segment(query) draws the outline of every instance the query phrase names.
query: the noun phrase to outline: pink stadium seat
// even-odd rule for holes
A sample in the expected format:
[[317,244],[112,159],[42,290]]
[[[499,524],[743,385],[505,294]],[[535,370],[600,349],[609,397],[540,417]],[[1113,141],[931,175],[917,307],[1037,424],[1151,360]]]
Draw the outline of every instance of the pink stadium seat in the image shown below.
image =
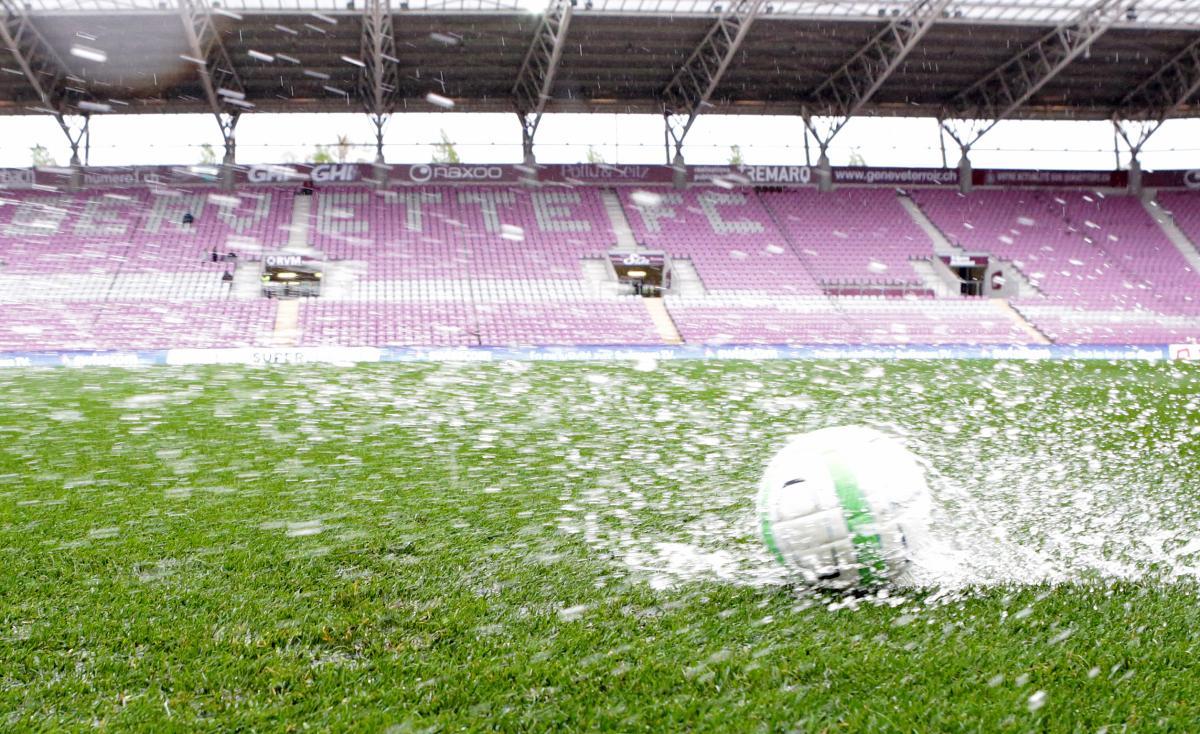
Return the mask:
[[373,280],[414,279],[579,279],[581,257],[603,255],[616,239],[597,189],[533,189],[514,187],[429,187],[384,191],[358,187],[323,190],[315,196],[310,230],[312,244],[331,258],[366,262],[365,278]]
[[144,350],[178,348],[234,347],[269,345],[274,324],[275,304],[264,300],[248,301],[139,301],[135,302],[101,301],[62,303],[38,302],[0,305],[0,351],[73,350]]
[[925,299],[835,298],[785,304],[745,304],[669,299],[669,311],[686,342],[710,344],[728,343],[814,345],[845,344],[914,345],[971,344],[1023,344],[1031,341],[1031,337],[986,301],[972,299],[948,301]]
[[328,302],[306,303],[301,311],[301,344],[315,346],[519,346],[661,344],[661,340],[648,320],[644,306],[635,298],[616,301],[552,304],[457,301],[382,303]]
[[821,285],[921,285],[921,280],[909,262],[916,258],[930,258],[933,254],[932,243],[899,202],[896,192],[888,189],[860,188],[843,188],[834,193],[823,193],[810,189],[767,192],[760,195],[808,271]]
[[989,254],[1011,260],[1045,296],[1016,302],[1019,310],[1050,338],[1069,343],[1158,343],[1181,335],[1196,334],[1196,329],[1160,328],[1159,324],[1179,318],[1200,320],[1200,278],[1136,198],[1077,191],[978,191],[966,196],[943,190],[914,190],[913,198],[950,239],[970,251]]
[[821,289],[775,224],[770,213],[752,190],[733,190],[703,188],[684,191],[664,190],[656,192],[655,204],[645,204],[646,197],[634,197],[634,192],[621,190],[621,198],[636,239],[650,249],[664,251],[674,256],[690,258],[708,291],[715,294],[741,293],[745,294],[810,295],[821,294]]

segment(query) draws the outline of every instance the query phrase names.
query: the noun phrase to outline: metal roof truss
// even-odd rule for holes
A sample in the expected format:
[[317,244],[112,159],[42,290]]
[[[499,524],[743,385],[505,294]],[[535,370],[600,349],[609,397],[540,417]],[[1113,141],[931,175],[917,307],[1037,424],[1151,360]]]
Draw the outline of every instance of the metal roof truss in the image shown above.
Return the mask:
[[741,46],[764,0],[735,0],[730,6],[714,23],[702,40],[675,74],[663,92],[668,154],[670,161],[670,149],[673,144],[675,158],[681,158],[684,140],[698,116],[709,103],[722,78]]
[[235,158],[235,142],[234,133],[240,113],[255,106],[247,100],[244,87],[214,25],[211,9],[206,0],[179,0],[179,9],[191,55],[188,60],[197,65],[197,72],[210,108],[221,129],[225,150],[225,163],[232,164]]
[[943,126],[966,152],[1000,121],[1009,117],[1027,102],[1041,89],[1076,59],[1088,51],[1092,43],[1137,5],[1137,0],[1101,0],[1072,21],[1059,26],[956,96],[949,106],[946,117],[950,119],[984,121],[971,135],[965,135],[943,120]]
[[911,3],[882,31],[875,36],[814,91],[811,103],[816,114],[832,119],[824,135],[820,134],[808,112],[803,116],[806,124],[817,139],[823,151],[850,118],[857,114],[904,61],[936,21],[944,15],[952,0],[919,0]]

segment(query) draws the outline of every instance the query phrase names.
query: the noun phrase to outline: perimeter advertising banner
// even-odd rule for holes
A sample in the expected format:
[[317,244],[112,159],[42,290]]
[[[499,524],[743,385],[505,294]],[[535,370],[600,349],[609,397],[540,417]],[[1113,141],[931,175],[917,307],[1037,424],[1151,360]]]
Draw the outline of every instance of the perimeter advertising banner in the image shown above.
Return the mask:
[[386,179],[392,183],[420,185],[425,184],[481,184],[514,183],[519,182],[525,174],[517,166],[498,164],[415,164],[391,166]]
[[1176,344],[1168,345],[1168,354],[1171,359],[1179,360],[1200,362],[1200,343],[1194,343],[1190,344]]
[[315,184],[347,184],[358,183],[369,180],[373,175],[373,166],[368,164],[348,163],[324,164],[262,165],[251,165],[239,169],[235,178],[239,183],[276,185],[285,184],[300,184],[309,180]]
[[214,185],[219,179],[220,169],[216,166],[162,166],[101,167],[87,167],[76,170],[58,167],[19,169],[10,168],[0,169],[0,189],[29,189],[43,187],[50,189],[66,188],[77,184],[85,188],[106,188],[158,186]]
[[[818,185],[818,171],[815,167],[800,165],[781,165],[777,166],[696,166],[689,169],[691,182],[700,184],[768,186],[774,187],[813,186]],[[941,169],[886,167],[834,167],[832,171],[833,184],[838,185],[957,186],[959,181],[959,171],[955,169]]]
[[[530,168],[507,164],[412,164],[378,165],[366,163],[239,165],[233,173],[236,185],[297,186],[309,181],[316,187],[376,184],[391,186],[437,185],[512,185],[529,181]],[[61,168],[0,168],[0,190],[46,189],[158,186],[214,186],[221,181],[220,165],[160,166]],[[579,164],[538,166],[538,182],[551,185],[658,186],[674,184],[676,172],[670,165],[648,165]],[[688,166],[683,180],[694,185],[781,187],[816,187],[818,169],[805,165],[741,166]],[[976,169],[971,176],[974,186],[1088,188],[1123,189],[1129,185],[1129,172]],[[836,167],[832,169],[833,183],[839,186],[958,186],[959,169],[883,167]],[[1145,172],[1142,183],[1147,187],[1200,190],[1200,170]]]
[[578,165],[559,165],[542,167],[539,171],[539,181],[551,183],[619,185],[638,185],[671,184],[674,178],[675,171],[672,167],[663,165],[620,165],[598,164],[580,164]]
[[1149,172],[1143,174],[1143,185],[1148,188],[1184,188],[1192,190],[1200,190],[1200,169],[1181,171],[1167,171]]
[[32,188],[35,182],[35,171],[30,169],[4,168],[0,170],[0,189],[25,189]]
[[1128,171],[1068,171],[979,169],[972,172],[973,185],[980,186],[1034,187],[1126,188],[1129,183]]
[[36,170],[36,183],[40,186],[62,187],[71,186],[73,181],[86,188],[158,186],[212,185],[219,180],[220,168],[216,166],[197,165],[193,166],[163,166],[105,167],[86,167],[74,171],[69,168],[41,168]]

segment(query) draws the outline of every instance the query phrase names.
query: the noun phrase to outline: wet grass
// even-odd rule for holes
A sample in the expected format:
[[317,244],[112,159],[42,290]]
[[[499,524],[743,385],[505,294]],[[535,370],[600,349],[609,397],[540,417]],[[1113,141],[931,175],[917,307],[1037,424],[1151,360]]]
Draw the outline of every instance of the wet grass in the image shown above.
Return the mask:
[[[1200,613],[1196,583],[1200,488],[1200,371],[1177,364],[913,362],[642,365],[378,365],[353,368],[66,370],[0,373],[0,730],[50,730],[640,731],[1192,731],[1200,717]],[[954,581],[954,593],[896,592],[887,598],[837,599],[762,580],[763,559],[753,532],[753,484],[773,449],[792,432],[852,421],[884,425],[933,462],[946,531],[986,558]],[[732,573],[673,562],[678,547],[728,555]]]

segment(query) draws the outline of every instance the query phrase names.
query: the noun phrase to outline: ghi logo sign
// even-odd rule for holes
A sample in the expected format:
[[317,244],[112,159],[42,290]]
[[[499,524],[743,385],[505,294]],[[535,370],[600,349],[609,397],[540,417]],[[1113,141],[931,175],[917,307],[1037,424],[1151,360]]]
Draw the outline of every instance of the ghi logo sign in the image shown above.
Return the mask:
[[358,166],[354,164],[319,164],[313,166],[308,174],[286,166],[254,166],[249,169],[248,180],[253,183],[264,183],[300,181],[310,177],[316,183],[353,182],[358,180]]
[[504,177],[504,166],[472,166],[433,164],[418,164],[410,167],[408,172],[410,181],[417,183],[426,183],[432,181],[475,182],[502,181]]

